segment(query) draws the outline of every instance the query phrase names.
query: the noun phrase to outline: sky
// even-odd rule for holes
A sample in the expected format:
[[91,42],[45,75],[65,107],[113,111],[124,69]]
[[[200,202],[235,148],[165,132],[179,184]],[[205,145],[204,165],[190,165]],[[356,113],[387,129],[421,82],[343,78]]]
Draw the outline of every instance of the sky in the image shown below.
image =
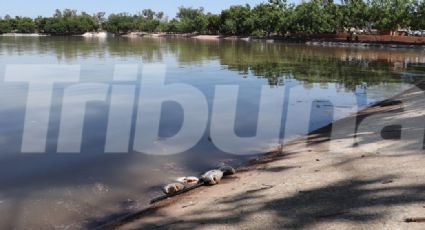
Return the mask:
[[206,12],[218,13],[232,5],[245,4],[247,3],[253,6],[268,0],[0,0],[0,16],[4,16],[8,14],[12,16],[27,16],[31,17],[44,16],[50,16],[54,14],[55,9],[75,9],[80,12],[85,11],[90,14],[98,12],[106,12],[107,14],[125,12],[132,13],[136,13],[144,9],[149,8],[155,11],[162,11],[171,18],[175,17],[177,10],[179,6],[192,7],[204,7]]

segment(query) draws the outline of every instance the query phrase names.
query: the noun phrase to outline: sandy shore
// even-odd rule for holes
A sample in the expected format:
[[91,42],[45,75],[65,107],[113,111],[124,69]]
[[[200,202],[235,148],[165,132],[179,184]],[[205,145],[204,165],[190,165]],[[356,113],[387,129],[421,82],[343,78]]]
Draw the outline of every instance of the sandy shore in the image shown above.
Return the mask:
[[280,42],[291,42],[295,43],[302,42],[308,45],[330,47],[334,46],[339,47],[370,47],[393,48],[406,48],[423,49],[425,48],[425,44],[421,43],[408,43],[404,44],[395,42],[394,43],[388,42],[360,42],[345,42],[345,40],[339,40],[331,39],[327,40],[319,39],[312,39],[310,40],[306,39],[286,38],[282,37],[264,38],[257,38],[249,36],[234,36],[212,35],[205,35],[183,34],[154,33],[132,32],[132,33],[121,35],[122,37],[135,38],[141,37],[160,38],[183,38],[200,40],[207,41],[219,41],[223,40],[238,41],[260,41],[269,43]]
[[41,34],[35,33],[24,34],[22,33],[6,33],[4,34],[0,34],[0,36],[5,37],[41,37],[50,36],[48,35]]
[[[423,136],[417,135],[418,131],[423,134],[424,127],[425,101],[423,90],[417,89],[412,89],[392,99],[369,108],[353,116],[344,119],[285,145],[281,151],[270,153],[260,157],[249,166],[241,169],[235,176],[225,179],[218,185],[199,188],[173,199],[166,200],[147,210],[132,221],[118,227],[120,229],[149,229],[153,228],[170,229],[300,229],[423,229],[423,223],[413,222],[425,217],[425,157],[423,147]],[[400,137],[396,124],[403,124],[403,129],[414,135],[405,135],[402,142],[396,138]],[[360,124],[366,121],[370,123],[365,127],[371,130],[358,130],[354,133],[350,124]],[[329,137],[332,127],[338,127],[332,142]],[[422,148],[417,149],[418,143]],[[423,89],[425,84],[420,84]]]
[[[420,48],[424,50],[425,46],[424,42],[405,43],[405,44],[398,42],[382,42],[378,41],[358,42],[346,42],[345,40],[337,39],[302,39],[278,37],[266,38],[257,38],[249,36],[234,36],[212,35],[177,34],[163,33],[130,32],[130,33],[120,35],[116,35],[108,32],[88,32],[81,35],[71,35],[74,36],[79,36],[89,38],[107,38],[116,36],[129,38],[133,39],[142,37],[157,38],[157,39],[164,38],[183,38],[207,41],[218,41],[222,40],[239,41],[264,41],[269,43],[286,41],[287,42],[296,42],[294,43],[303,42],[308,45],[319,46],[355,47],[371,47],[394,48],[413,48],[415,49]],[[34,33],[30,34],[12,33],[8,33],[6,34],[0,34],[0,37],[32,37],[51,36],[49,35]]]

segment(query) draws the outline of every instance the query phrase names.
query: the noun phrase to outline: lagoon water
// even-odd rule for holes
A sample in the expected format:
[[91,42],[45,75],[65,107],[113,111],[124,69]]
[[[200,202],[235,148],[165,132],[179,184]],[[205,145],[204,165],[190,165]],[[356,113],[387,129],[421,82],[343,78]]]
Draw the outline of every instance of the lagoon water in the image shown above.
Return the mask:
[[[425,57],[420,49],[411,49],[318,47],[301,44],[231,41],[204,41],[185,39],[131,38],[87,39],[76,37],[49,37],[29,38],[0,37],[0,229],[64,229],[89,228],[120,215],[146,207],[150,199],[161,194],[160,189],[161,185],[181,176],[198,174],[222,162],[237,166],[262,153],[277,147],[275,140],[258,140],[258,145],[262,144],[262,151],[256,150],[245,156],[230,154],[217,147],[210,135],[210,123],[197,144],[185,152],[168,156],[149,155],[135,151],[132,147],[137,113],[133,111],[131,122],[131,139],[129,153],[105,153],[105,147],[110,99],[88,103],[85,115],[81,153],[57,153],[65,89],[77,83],[59,83],[54,85],[47,136],[46,151],[42,153],[21,153],[29,87],[26,82],[13,82],[13,76],[4,76],[9,65],[21,65],[22,74],[30,74],[26,64],[80,65],[81,70],[79,83],[103,83],[109,85],[134,85],[138,91],[143,76],[143,69],[152,64],[162,64],[166,67],[165,76],[167,84],[178,83],[187,84],[201,91],[207,101],[210,118],[217,86],[230,85],[239,87],[234,130],[239,137],[251,137],[256,135],[261,89],[271,93],[285,92],[283,110],[269,111],[281,117],[280,137],[287,141],[348,115],[375,102],[389,98],[403,91],[425,76]],[[188,122],[198,114],[185,114],[177,103],[167,102],[163,106],[160,119],[159,137],[164,138],[171,137],[179,131],[183,120]],[[114,79],[114,68],[118,65],[137,65],[136,81],[117,83]],[[47,108],[34,106],[32,113],[44,112]],[[127,104],[122,98],[118,104]],[[235,146],[246,152],[244,146]],[[144,98],[149,101],[156,98]],[[278,98],[271,98],[270,103]]]

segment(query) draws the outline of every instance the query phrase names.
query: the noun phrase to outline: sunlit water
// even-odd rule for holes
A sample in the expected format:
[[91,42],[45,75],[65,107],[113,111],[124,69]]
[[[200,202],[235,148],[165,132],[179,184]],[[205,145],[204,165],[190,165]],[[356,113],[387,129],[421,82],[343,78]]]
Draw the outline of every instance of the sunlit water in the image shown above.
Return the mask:
[[[262,86],[267,86],[266,90],[286,92],[280,137],[289,140],[330,123],[356,111],[356,105],[362,108],[375,102],[389,98],[401,92],[423,77],[425,58],[422,50],[402,50],[317,47],[295,44],[252,43],[225,41],[205,41],[168,39],[131,39],[85,40],[81,38],[10,38],[2,37],[0,41],[0,221],[1,229],[87,228],[121,214],[146,207],[149,200],[160,194],[160,186],[180,176],[195,175],[224,161],[237,167],[252,156],[243,157],[225,153],[216,147],[210,137],[208,128],[197,145],[184,153],[168,156],[150,156],[132,151],[128,153],[104,153],[105,139],[108,116],[108,103],[96,102],[88,104],[84,126],[82,152],[78,154],[56,153],[64,89],[71,84],[55,84],[50,118],[46,153],[21,153],[21,148],[28,88],[28,84],[3,81],[7,64],[81,64],[80,82],[93,82],[112,83],[114,66],[118,64],[139,64],[141,69],[148,64],[166,64],[166,83],[187,83],[204,93],[211,111],[216,85],[239,85],[235,131],[240,137],[254,136],[256,132],[259,100]],[[176,103],[165,103],[161,117],[160,136],[171,136],[179,130],[184,114]],[[139,70],[136,86],[143,76]],[[288,119],[291,127],[284,127]]]

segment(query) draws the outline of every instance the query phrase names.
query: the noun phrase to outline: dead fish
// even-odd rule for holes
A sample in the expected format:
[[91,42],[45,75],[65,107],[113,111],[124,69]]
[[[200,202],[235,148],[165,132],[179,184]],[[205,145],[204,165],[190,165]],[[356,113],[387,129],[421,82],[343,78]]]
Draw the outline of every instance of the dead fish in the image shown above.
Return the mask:
[[199,180],[198,178],[193,176],[188,176],[190,177],[181,177],[176,179],[176,181],[181,183],[184,184],[196,184],[200,181]]
[[220,170],[211,170],[205,173],[201,176],[202,181],[206,183],[207,184],[211,185],[215,185],[215,184],[219,183],[223,176],[223,172]]
[[232,175],[236,173],[236,170],[232,167],[227,165],[224,165],[220,166],[219,170],[222,171],[224,176]]
[[163,192],[168,195],[171,194],[177,193],[178,192],[184,189],[185,186],[183,184],[179,183],[173,183],[169,184],[163,187]]

